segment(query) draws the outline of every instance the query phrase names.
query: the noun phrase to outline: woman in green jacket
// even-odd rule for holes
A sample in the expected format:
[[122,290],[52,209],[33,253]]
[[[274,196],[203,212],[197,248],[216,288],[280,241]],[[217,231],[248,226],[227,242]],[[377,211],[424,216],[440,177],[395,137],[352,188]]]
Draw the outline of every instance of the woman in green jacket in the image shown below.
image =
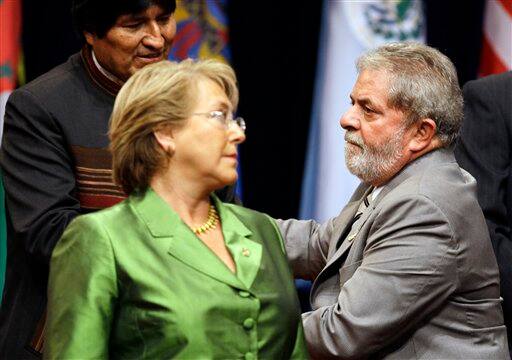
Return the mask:
[[307,357],[302,332],[299,306],[279,231],[273,220],[263,214],[219,201],[212,192],[237,180],[237,145],[245,140],[245,121],[232,115],[238,101],[238,91],[233,70],[220,62],[188,60],[180,63],[162,62],[144,67],[128,80],[117,97],[111,120],[110,132],[114,179],[130,195],[127,200],[109,209],[79,217],[72,222],[53,251],[49,280],[47,338],[44,351],[45,358],[97,358],[270,359]]

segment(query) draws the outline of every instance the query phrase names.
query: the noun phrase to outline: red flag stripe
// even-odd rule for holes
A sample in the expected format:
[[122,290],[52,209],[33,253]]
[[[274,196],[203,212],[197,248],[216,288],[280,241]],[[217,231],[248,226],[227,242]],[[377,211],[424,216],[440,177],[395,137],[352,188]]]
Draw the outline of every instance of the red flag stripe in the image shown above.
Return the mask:
[[482,44],[482,55],[481,59],[479,75],[482,76],[486,76],[492,74],[500,73],[504,72],[508,70],[506,66],[496,52],[495,52],[486,36],[484,34]]
[[498,1],[503,8],[508,14],[508,17],[509,15],[512,19],[512,0],[498,0]]
[[0,1],[0,66],[4,66],[9,67],[10,76],[4,76],[0,82],[0,91],[13,90],[16,83],[16,75],[18,60],[20,49],[21,19],[21,1],[17,0],[13,0],[11,1]]

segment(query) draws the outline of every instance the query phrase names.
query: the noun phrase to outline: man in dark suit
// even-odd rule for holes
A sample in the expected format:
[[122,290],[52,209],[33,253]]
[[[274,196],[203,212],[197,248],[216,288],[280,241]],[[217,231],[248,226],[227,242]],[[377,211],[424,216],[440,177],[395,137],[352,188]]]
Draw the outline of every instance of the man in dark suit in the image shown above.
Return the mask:
[[288,257],[296,277],[314,280],[311,295],[312,311],[303,314],[304,332],[309,351],[313,358],[466,359],[509,358],[505,329],[499,295],[499,274],[482,211],[477,202],[475,180],[470,174],[459,167],[453,155],[453,147],[462,119],[462,97],[454,67],[448,58],[433,48],[416,43],[396,43],[382,46],[362,56],[357,63],[359,75],[350,97],[353,105],[339,121],[345,130],[346,164],[350,171],[361,179],[362,183],[340,215],[322,224],[311,221],[286,220],[280,222]]
[[500,271],[502,304],[505,320],[508,330],[509,350],[512,350],[512,171],[512,71],[497,75],[493,75],[477,80],[468,82],[464,87],[463,93],[465,102],[464,111],[464,120],[459,140],[455,152],[456,158],[460,165],[474,176],[478,185],[478,201],[483,210]]
[[111,159],[108,149],[108,123],[116,95],[122,85],[131,75],[144,66],[167,58],[176,30],[176,25],[173,14],[176,6],[175,0],[74,0],[73,15],[78,32],[84,36],[85,44],[81,52],[71,56],[68,61],[12,93],[6,107],[4,132],[0,160],[5,188],[7,215],[7,258],[6,279],[0,312],[0,359],[27,359],[39,357],[44,343],[46,296],[49,263],[53,248],[72,219],[81,214],[106,207],[124,199],[125,195],[111,180]]

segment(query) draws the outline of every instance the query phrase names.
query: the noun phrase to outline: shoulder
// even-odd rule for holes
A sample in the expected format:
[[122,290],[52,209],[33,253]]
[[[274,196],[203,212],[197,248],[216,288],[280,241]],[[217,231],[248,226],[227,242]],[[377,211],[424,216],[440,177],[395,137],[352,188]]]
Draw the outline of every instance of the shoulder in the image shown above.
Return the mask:
[[[432,158],[422,159],[417,165],[417,171],[394,188],[381,200],[384,206],[400,206],[411,207],[407,213],[419,215],[423,212],[426,217],[430,216],[444,222],[448,222],[452,228],[459,228],[462,224],[475,223],[481,224],[483,219],[477,198],[477,188],[475,179],[467,172],[461,169],[451,154],[449,150],[442,150],[443,154],[432,154]],[[408,216],[406,212],[402,215]],[[389,207],[386,212],[390,212]]]
[[415,197],[422,197],[427,199],[441,208],[448,206],[452,207],[467,203],[476,202],[476,182],[474,178],[460,167],[456,161],[452,149],[439,149],[426,154],[412,162],[405,168],[390,182],[392,189],[388,191],[383,201],[391,201],[404,198]]
[[85,75],[85,70],[82,65],[79,52],[71,56],[65,63],[61,64],[16,90],[13,94],[20,92],[30,93],[36,96],[44,98],[48,96],[55,96],[55,91],[62,91],[61,95],[64,95],[67,88],[72,88],[74,84],[76,85],[83,81],[83,75]]
[[507,100],[512,88],[512,70],[504,73],[492,75],[468,82],[464,85],[463,90],[465,98],[480,97],[488,98],[491,100],[495,100],[505,96]]
[[266,233],[268,236],[272,233],[280,234],[279,229],[275,220],[267,214],[243,207],[238,205],[232,204],[228,204],[224,203],[226,210],[230,212],[249,229],[253,232]]
[[253,210],[242,206],[229,203],[223,203],[223,206],[229,211],[237,216],[241,220],[244,222],[248,222],[256,224],[265,225],[273,225],[275,222],[271,217],[264,213]]
[[124,224],[128,224],[133,223],[135,214],[133,212],[130,206],[130,197],[113,206],[91,213],[78,216],[73,220],[66,230],[67,231],[74,228],[99,232],[106,234],[112,229],[118,228]]

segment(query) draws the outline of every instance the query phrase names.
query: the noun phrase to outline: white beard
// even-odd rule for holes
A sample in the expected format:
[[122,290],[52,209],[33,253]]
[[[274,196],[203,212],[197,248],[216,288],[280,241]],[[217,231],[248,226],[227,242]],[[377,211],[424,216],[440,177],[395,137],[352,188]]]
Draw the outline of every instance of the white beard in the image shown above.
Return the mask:
[[405,128],[401,128],[399,132],[383,142],[378,146],[368,145],[363,142],[362,138],[358,136],[353,132],[347,131],[345,135],[345,159],[346,165],[350,172],[366,183],[372,183],[393,173],[393,169],[397,167],[397,164],[402,157],[402,142],[405,132]]

